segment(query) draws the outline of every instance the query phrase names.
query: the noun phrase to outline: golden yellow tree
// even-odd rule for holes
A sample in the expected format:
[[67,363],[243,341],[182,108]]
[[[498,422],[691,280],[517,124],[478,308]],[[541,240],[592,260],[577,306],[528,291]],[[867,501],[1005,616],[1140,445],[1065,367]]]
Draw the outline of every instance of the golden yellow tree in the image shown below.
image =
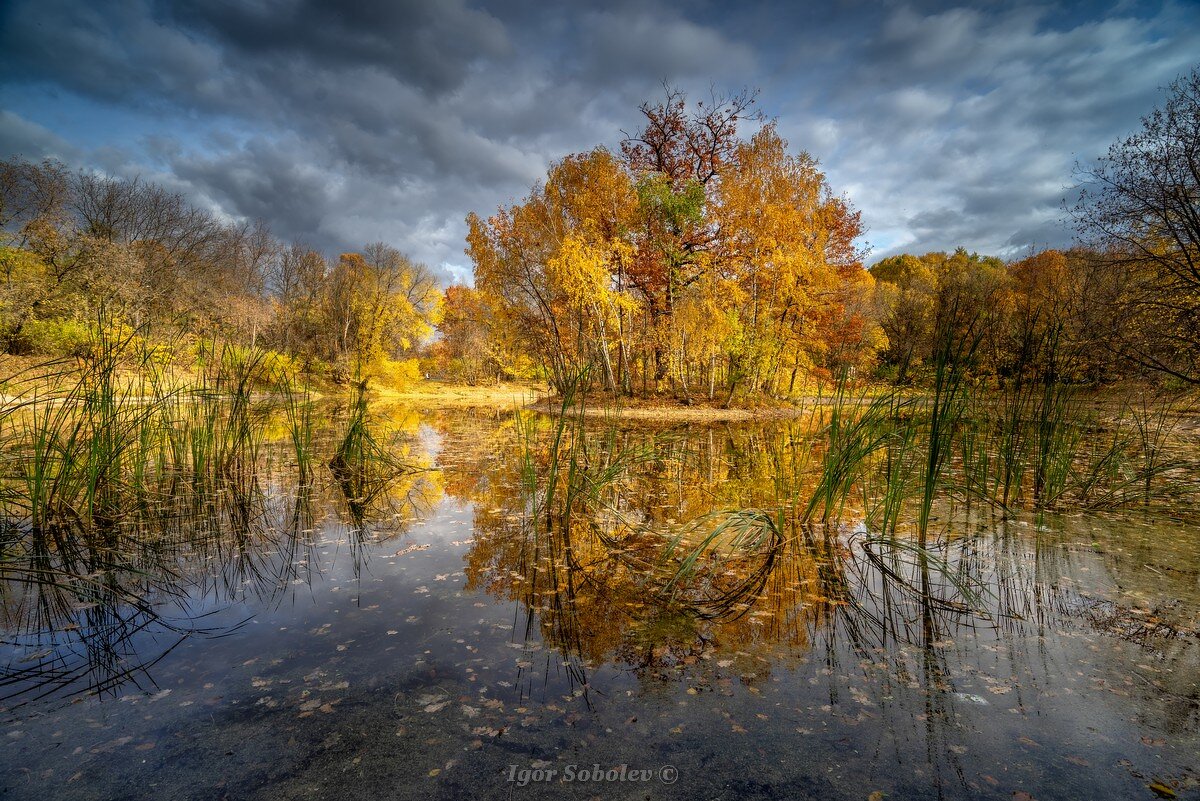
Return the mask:
[[736,351],[730,353],[730,392],[743,380],[751,389],[778,393],[782,374],[789,373],[792,386],[798,371],[822,362],[831,367],[831,352],[844,359],[848,350],[868,346],[854,326],[854,314],[846,315],[861,287],[870,281],[853,240],[862,232],[859,216],[844,199],[833,195],[815,160],[806,153],[792,155],[772,123],[738,146],[734,168],[721,175],[717,215],[722,236],[722,263],[725,273],[741,285],[745,299],[741,315],[745,333]]
[[605,150],[601,149],[571,156],[553,165],[543,186],[536,187],[523,202],[502,210],[486,221],[470,215],[467,251],[474,261],[476,285],[498,308],[496,323],[515,331],[542,363],[552,382],[560,389],[587,365],[598,360],[610,390],[626,375],[625,320],[636,308],[625,287],[624,275],[633,250],[628,240],[628,221],[635,208],[636,194],[618,162]]

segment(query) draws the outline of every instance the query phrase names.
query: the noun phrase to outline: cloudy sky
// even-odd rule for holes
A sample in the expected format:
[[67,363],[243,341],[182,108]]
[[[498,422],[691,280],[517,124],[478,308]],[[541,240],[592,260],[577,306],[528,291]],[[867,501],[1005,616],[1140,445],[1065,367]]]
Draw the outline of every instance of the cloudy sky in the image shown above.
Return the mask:
[[74,166],[157,181],[230,218],[264,219],[278,235],[334,253],[383,239],[438,269],[448,279],[470,275],[463,249],[464,217],[521,198],[555,158],[601,144],[616,148],[623,130],[637,129],[639,103],[661,97],[664,80],[699,97],[716,90],[761,89],[759,106],[792,144],[820,159],[832,185],[862,210],[873,260],[894,252],[954,248],[1004,255],[1070,242],[1060,205],[1072,185],[1072,165],[1096,157],[1162,99],[1161,87],[1200,61],[1200,4],[1115,2],[1060,4],[877,2],[695,2],[563,3],[456,0],[207,0],[191,3],[144,0],[5,0],[0,12],[0,156],[54,157]]

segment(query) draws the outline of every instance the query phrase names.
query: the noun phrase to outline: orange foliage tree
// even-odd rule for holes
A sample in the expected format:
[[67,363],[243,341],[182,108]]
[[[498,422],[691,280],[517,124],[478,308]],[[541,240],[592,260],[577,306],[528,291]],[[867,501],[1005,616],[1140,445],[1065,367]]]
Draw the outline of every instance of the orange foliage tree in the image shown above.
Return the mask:
[[[859,216],[846,199],[833,193],[811,155],[791,153],[774,126],[752,111],[754,94],[746,92],[689,106],[683,93],[669,89],[663,103],[642,105],[645,127],[624,139],[619,157],[602,148],[558,161],[525,199],[485,219],[470,215],[467,252],[474,262],[476,287],[493,309],[493,336],[516,336],[539,361],[550,382],[560,388],[586,366],[613,393],[670,389],[684,400],[722,388],[730,399],[739,389],[780,395],[794,390],[797,374],[868,366],[881,340],[868,314],[872,277],[864,270],[856,240],[863,231]],[[759,122],[759,130],[748,139],[739,136],[739,121]]]

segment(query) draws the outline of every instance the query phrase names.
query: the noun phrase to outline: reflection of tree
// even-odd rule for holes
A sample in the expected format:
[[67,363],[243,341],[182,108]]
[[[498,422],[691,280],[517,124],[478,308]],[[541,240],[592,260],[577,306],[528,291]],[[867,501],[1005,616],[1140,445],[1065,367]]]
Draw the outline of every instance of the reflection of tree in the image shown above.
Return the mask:
[[[957,795],[971,783],[960,763],[961,744],[988,703],[962,654],[983,649],[1003,654],[1013,677],[1031,677],[1033,688],[987,686],[1020,695],[1050,681],[1042,639],[1049,629],[1078,628],[1122,637],[1172,661],[1196,654],[1174,644],[1196,634],[1161,605],[1150,607],[1132,624],[1127,610],[1088,597],[1071,578],[1093,568],[1115,577],[1141,572],[1146,556],[1089,566],[1080,562],[1102,558],[1090,552],[1077,553],[1055,538],[1017,534],[1010,521],[979,517],[957,521],[955,529],[978,534],[944,538],[923,549],[906,540],[873,534],[859,521],[807,526],[772,505],[779,473],[791,471],[793,485],[807,480],[804,470],[820,461],[803,452],[802,433],[783,425],[774,440],[754,426],[659,431],[593,430],[573,469],[582,487],[571,506],[545,507],[546,485],[529,480],[528,469],[545,478],[553,462],[553,420],[538,432],[515,440],[495,433],[455,466],[475,476],[469,483],[446,477],[475,504],[475,542],[466,555],[468,586],[523,605],[527,636],[556,649],[563,664],[583,666],[612,662],[649,682],[687,678],[690,685],[710,682],[719,662],[750,687],[800,660],[816,657],[825,664],[832,708],[880,717],[878,749],[904,759],[916,737],[924,744],[928,779],[940,794]],[[1182,731],[1197,728],[1196,688],[1164,686],[1165,676],[1140,678],[1135,689],[1149,708],[1176,702],[1171,717]],[[772,536],[755,538],[756,548],[731,548],[730,520],[774,528]],[[696,562],[680,572],[685,555],[699,552]],[[1140,586],[1156,585],[1148,572],[1135,579]],[[1174,675],[1195,676],[1195,668],[1182,666]],[[557,465],[559,482],[572,471]]]

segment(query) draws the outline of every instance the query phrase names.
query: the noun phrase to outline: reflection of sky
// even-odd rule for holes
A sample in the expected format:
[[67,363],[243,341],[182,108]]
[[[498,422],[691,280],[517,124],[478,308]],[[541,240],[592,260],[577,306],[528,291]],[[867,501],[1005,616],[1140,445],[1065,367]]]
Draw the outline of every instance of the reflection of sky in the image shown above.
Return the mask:
[[[458,759],[446,780],[486,796],[492,772],[522,753],[534,759],[625,762],[667,760],[681,768],[688,788],[698,793],[733,784],[747,797],[802,779],[822,786],[822,798],[861,798],[862,781],[904,797],[927,793],[938,772],[951,795],[995,791],[984,774],[998,781],[1002,798],[1022,787],[1040,794],[1083,792],[1094,798],[1118,798],[1139,785],[1117,761],[1174,771],[1195,731],[1172,732],[1172,751],[1139,742],[1159,735],[1159,697],[1125,681],[1131,663],[1152,657],[1057,619],[1039,635],[1031,620],[1020,636],[987,629],[943,632],[933,651],[948,669],[943,691],[926,695],[925,653],[917,646],[895,646],[864,661],[840,636],[818,631],[809,650],[774,667],[757,645],[724,648],[718,638],[708,659],[639,679],[617,664],[590,668],[590,711],[538,635],[522,649],[523,606],[462,589],[465,547],[448,544],[469,530],[470,510],[445,503],[408,537],[374,547],[357,575],[346,543],[324,542],[324,573],[287,602],[270,609],[232,607],[212,621],[231,623],[252,611],[254,618],[233,635],[213,640],[194,638],[156,667],[145,695],[127,687],[125,700],[47,708],[17,728],[24,734],[4,751],[4,766],[29,765],[63,774],[47,784],[21,784],[19,790],[61,786],[66,799],[75,786],[57,784],[80,769],[100,792],[122,774],[186,793],[205,786],[217,764],[229,780],[260,781],[272,773],[293,798],[329,780],[343,762],[414,784],[432,769]],[[1071,575],[1105,574],[1105,558],[1088,553],[1059,564]],[[66,757],[76,746],[105,748],[125,737],[128,743],[78,761]],[[88,729],[82,718],[103,715],[105,729]],[[396,557],[396,549],[412,544],[432,546]],[[147,763],[134,747],[157,744]],[[752,767],[759,783],[739,785]],[[955,776],[956,766],[967,776],[967,790]],[[330,749],[330,738],[353,746]],[[498,739],[486,732],[511,728]]]

